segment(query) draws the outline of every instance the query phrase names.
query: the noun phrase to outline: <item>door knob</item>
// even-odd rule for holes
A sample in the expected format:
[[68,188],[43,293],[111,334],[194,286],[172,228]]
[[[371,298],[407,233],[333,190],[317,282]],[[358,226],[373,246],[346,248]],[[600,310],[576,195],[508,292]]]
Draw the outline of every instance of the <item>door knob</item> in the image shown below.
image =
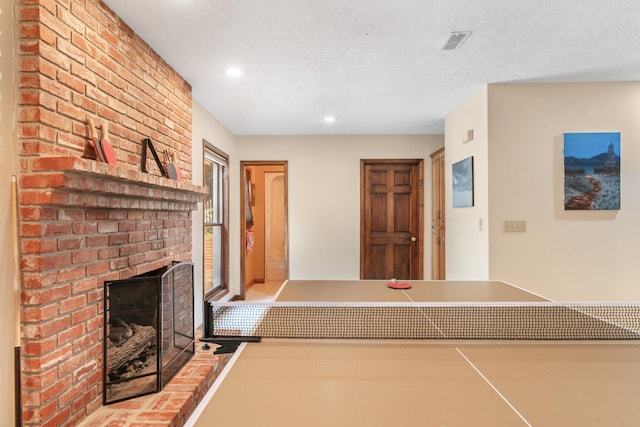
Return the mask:
[[413,242],[417,241],[417,238],[413,236],[411,238],[412,243]]

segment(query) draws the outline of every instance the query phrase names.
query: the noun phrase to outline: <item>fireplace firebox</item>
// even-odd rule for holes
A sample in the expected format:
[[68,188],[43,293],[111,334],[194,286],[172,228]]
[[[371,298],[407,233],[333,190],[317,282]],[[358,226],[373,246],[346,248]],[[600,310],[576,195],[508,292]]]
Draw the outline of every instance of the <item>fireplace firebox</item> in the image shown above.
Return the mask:
[[195,350],[193,297],[193,263],[181,262],[170,266],[124,280],[105,281],[104,388],[104,405],[160,391],[167,383],[193,355]]

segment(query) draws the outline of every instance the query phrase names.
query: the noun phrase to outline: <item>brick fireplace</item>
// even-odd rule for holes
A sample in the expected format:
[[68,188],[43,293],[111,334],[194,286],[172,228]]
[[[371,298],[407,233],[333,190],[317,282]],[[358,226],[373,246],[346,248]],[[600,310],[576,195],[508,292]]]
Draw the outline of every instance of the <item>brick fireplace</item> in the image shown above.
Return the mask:
[[[75,426],[102,406],[104,281],[133,277],[178,262],[191,260],[191,216],[201,198],[202,188],[191,184],[191,86],[104,4],[97,0],[19,0],[16,5],[19,24],[18,56],[17,121],[20,238],[21,256],[22,392],[23,422],[25,426]],[[175,150],[184,180],[176,181],[161,177],[151,159],[147,173],[140,172],[142,138],[150,137],[158,150]],[[86,120],[91,117],[96,124],[107,123],[117,155],[117,166],[109,165],[87,158],[89,141]]]
[[53,425],[64,425],[63,421],[79,419],[102,404],[103,304],[103,284],[105,280],[123,279],[164,267],[174,261],[191,260],[191,213],[200,197],[196,188],[186,183],[162,182],[168,179],[140,174],[135,182],[110,176],[111,167],[86,160],[71,158],[43,158],[32,162],[34,167],[48,165],[42,173],[47,188],[27,187],[40,173],[22,177],[21,205],[23,336],[23,401],[25,425],[39,425],[48,421]]

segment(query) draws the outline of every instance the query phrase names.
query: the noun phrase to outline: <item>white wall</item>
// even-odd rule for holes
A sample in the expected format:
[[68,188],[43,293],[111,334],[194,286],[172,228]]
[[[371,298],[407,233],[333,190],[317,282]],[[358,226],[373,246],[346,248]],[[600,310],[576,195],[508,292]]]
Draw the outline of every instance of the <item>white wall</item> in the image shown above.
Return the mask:
[[15,122],[14,73],[13,24],[13,1],[3,0],[0,4],[0,255],[0,271],[2,275],[0,285],[0,367],[0,396],[0,425],[13,425],[14,421],[14,309],[13,277],[14,273],[13,262],[11,192],[11,178],[16,169],[15,159],[16,155],[14,133]]
[[[229,229],[230,272],[229,276],[231,292],[238,294],[240,288],[239,229],[240,225],[239,220],[240,213],[239,200],[239,162],[237,154],[236,137],[198,103],[194,100],[193,105],[192,142],[192,182],[197,185],[203,186],[203,140],[229,155],[229,168],[230,208]],[[201,305],[203,289],[203,205],[199,202],[198,211],[194,212],[192,219],[193,253],[195,288],[195,324],[199,326],[202,322],[202,314]]]
[[[640,290],[637,277],[640,248],[638,241],[640,230],[640,82],[627,83],[577,84],[514,84],[490,85],[488,90],[489,124],[490,276],[494,279],[505,279],[557,300],[640,300]],[[621,131],[621,209],[617,211],[563,211],[563,132],[600,132],[604,131]],[[527,220],[527,233],[503,233],[502,222],[510,219]]]
[[[446,276],[447,280],[487,280],[489,275],[489,251],[488,214],[489,210],[488,167],[488,160],[487,89],[484,87],[447,116],[445,122],[445,168]],[[473,156],[474,182],[474,207],[452,208],[452,164],[465,159],[469,156]],[[468,130],[473,130],[473,140],[466,142]]]
[[386,136],[237,136],[239,160],[288,160],[289,248],[289,279],[359,279],[360,235],[360,159],[401,158],[423,158],[425,167],[425,227],[424,276],[430,277],[430,228],[431,189],[430,185],[431,167],[429,155],[443,145],[442,135],[390,135]]

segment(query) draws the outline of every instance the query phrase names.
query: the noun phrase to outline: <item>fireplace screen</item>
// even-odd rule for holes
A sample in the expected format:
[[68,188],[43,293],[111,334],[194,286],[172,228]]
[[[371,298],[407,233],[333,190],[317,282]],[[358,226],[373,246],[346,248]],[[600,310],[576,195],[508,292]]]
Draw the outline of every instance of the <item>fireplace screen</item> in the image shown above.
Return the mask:
[[194,336],[193,283],[193,264],[184,262],[129,279],[113,281],[105,281],[105,331],[104,354],[104,403],[107,404],[159,391],[192,356],[195,349]]

